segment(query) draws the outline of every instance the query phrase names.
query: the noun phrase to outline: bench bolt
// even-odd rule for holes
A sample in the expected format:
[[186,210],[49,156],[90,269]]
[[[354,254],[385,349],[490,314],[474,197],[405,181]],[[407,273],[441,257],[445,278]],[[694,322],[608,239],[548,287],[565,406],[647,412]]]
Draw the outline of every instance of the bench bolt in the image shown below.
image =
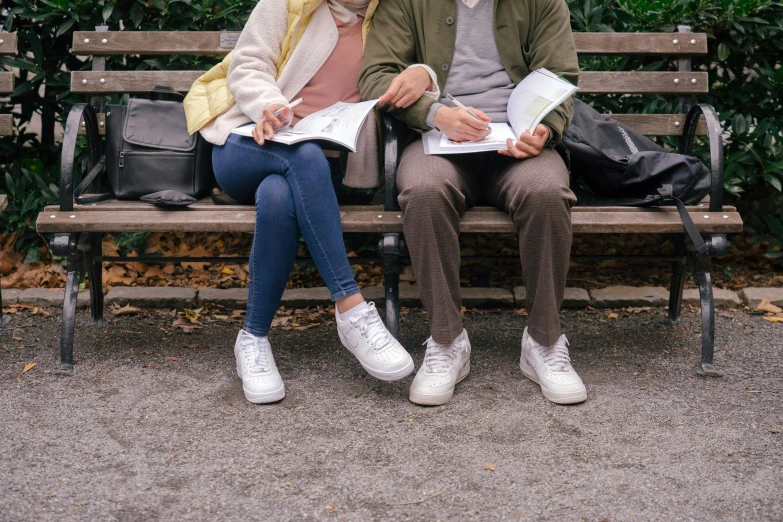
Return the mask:
[[680,83],[680,80],[677,78],[676,77],[673,81],[674,84],[677,85]]
[[106,79],[102,78],[98,81],[102,84],[105,84],[105,80]]
[[696,80],[695,78],[691,80],[691,83],[695,85],[697,82],[697,78]]
[[88,79],[84,79],[80,82],[84,85],[86,85],[88,83],[87,80]]
[[104,39],[101,40],[102,45],[103,44],[107,44],[108,42],[108,40],[104,38]]
[[674,124],[675,127],[679,127],[680,126],[680,122],[678,121],[677,120]]
[[4,40],[2,39],[0,39],[0,45],[4,44]]
[[695,45],[696,44],[696,40],[695,39],[691,39],[690,42],[691,45]]
[[671,42],[675,45],[678,45],[679,44],[679,40],[677,39],[675,39]]
[[85,44],[89,44],[90,40],[87,38],[85,38],[84,41]]

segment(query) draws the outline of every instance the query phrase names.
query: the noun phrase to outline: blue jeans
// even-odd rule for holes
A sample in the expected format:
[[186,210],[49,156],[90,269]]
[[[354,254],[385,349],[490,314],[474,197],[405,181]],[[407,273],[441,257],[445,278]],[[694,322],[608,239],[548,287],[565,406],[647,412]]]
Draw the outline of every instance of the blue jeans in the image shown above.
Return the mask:
[[250,284],[245,329],[258,337],[267,335],[295,261],[300,231],[320,273],[335,300],[360,292],[350,268],[343,239],[339,207],[331,179],[330,165],[320,146],[310,141],[291,146],[267,141],[262,147],[256,144],[253,139],[232,134],[224,146],[214,146],[212,157],[214,172],[219,185],[228,195],[243,204],[256,204],[256,224],[250,259]]

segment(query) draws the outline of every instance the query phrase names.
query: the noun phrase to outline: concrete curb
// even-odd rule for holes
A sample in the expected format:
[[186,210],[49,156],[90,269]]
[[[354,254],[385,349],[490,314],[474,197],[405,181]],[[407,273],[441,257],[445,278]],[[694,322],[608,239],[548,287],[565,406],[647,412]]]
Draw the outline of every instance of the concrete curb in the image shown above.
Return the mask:
[[[248,288],[221,289],[203,288],[197,291],[190,288],[174,287],[112,287],[105,297],[105,304],[131,305],[152,308],[191,308],[208,304],[218,305],[231,309],[245,309],[247,305]],[[668,305],[668,291],[662,287],[645,287],[614,286],[590,291],[580,288],[565,288],[563,308],[580,309],[590,306],[597,308],[620,308],[649,306],[664,307]],[[520,286],[510,290],[499,288],[461,288],[465,308],[525,308],[525,288]],[[717,307],[740,307],[745,302],[754,309],[763,299],[768,298],[772,304],[783,307],[783,288],[746,288],[740,293],[715,288],[713,293]],[[62,289],[31,288],[21,291],[17,289],[2,289],[3,305],[8,306],[19,303],[44,307],[61,307],[64,294]],[[329,306],[332,302],[327,288],[286,289],[280,305],[290,308]],[[418,286],[403,282],[400,286],[400,304],[406,307],[422,307]],[[372,286],[361,289],[364,296],[382,307],[386,292],[382,286]],[[687,305],[699,306],[699,294],[697,289],[684,290],[683,303]],[[89,292],[83,289],[79,292],[78,305],[81,309],[89,306]]]

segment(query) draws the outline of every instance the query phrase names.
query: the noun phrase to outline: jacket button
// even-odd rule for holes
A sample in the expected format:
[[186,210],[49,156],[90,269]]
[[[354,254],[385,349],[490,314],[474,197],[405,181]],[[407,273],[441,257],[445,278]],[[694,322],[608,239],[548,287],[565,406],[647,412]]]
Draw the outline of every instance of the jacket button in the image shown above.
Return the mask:
[[452,25],[454,22],[454,18],[450,16],[446,18],[446,22],[448,25]]
[[443,63],[441,66],[442,71],[447,71],[449,69],[449,65],[447,63]]

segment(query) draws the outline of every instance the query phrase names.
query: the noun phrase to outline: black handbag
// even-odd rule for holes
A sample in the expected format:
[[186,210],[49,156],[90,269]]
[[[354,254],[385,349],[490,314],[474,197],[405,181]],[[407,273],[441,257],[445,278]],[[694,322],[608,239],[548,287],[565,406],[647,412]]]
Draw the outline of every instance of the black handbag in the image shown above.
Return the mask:
[[176,101],[168,101],[156,99],[159,93],[182,95],[172,89],[165,87],[154,87],[150,99],[132,98],[127,105],[106,105],[106,169],[112,192],[95,196],[81,196],[82,192],[90,185],[100,172],[95,168],[75,190],[76,203],[87,203],[113,198],[124,200],[137,200],[146,195],[166,190],[173,190],[198,198],[206,196],[214,184],[211,156],[212,145],[201,137],[199,133],[188,135],[183,103]]

